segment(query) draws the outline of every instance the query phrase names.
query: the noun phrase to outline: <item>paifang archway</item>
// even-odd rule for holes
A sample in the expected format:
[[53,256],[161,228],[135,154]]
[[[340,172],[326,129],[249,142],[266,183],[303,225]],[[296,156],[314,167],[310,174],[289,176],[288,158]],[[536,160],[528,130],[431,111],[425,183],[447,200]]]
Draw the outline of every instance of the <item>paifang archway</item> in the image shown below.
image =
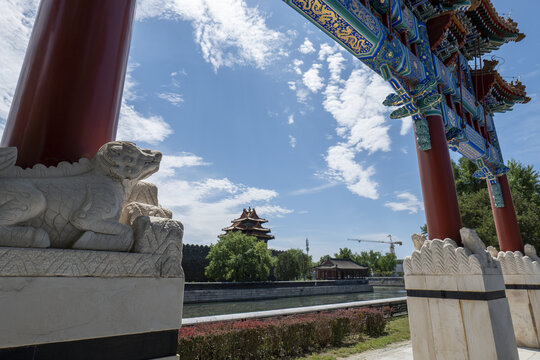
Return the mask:
[[489,0],[467,1],[363,0],[286,0],[284,1],[391,84],[395,92],[387,97],[383,104],[400,107],[391,113],[390,118],[412,117],[416,136],[417,154],[429,237],[443,239],[448,237],[460,244],[461,221],[449,155],[448,148],[458,152],[475,163],[479,170],[473,175],[487,181],[501,251],[523,251],[523,246],[504,165],[493,118],[494,113],[509,111],[515,103],[526,103],[531,99],[526,96],[525,87],[519,82],[505,82],[495,69],[496,62],[484,61],[483,67],[472,70],[467,61],[482,59],[483,55],[510,41],[519,41],[524,38],[513,21],[499,16]]
[[[496,63],[486,61],[481,68],[470,69],[469,62],[509,41],[520,41],[523,37],[515,23],[498,15],[489,0],[300,0],[285,1],[391,84],[395,92],[387,97],[383,104],[400,107],[391,113],[392,118],[411,116],[414,122],[418,160],[429,235],[433,239],[451,238],[456,242],[436,240],[424,243],[405,263],[412,269],[407,280],[411,326],[416,332],[416,352],[429,346],[430,352],[441,344],[449,358],[461,357],[455,351],[489,350],[498,357],[473,356],[467,358],[517,358],[516,343],[510,325],[512,321],[505,290],[539,289],[537,284],[505,284],[501,269],[478,242],[470,249],[459,248],[461,221],[448,149],[456,150],[479,166],[475,176],[487,180],[501,251],[524,251],[493,118],[494,113],[510,110],[515,103],[530,101],[521,82],[506,83],[495,69]],[[1,145],[18,147],[20,166],[27,167],[37,164],[55,165],[61,161],[73,161],[93,155],[101,145],[114,139],[125,73],[136,0],[42,0],[28,48]],[[171,354],[176,350],[176,332],[167,330],[162,334]],[[468,346],[461,346],[469,339],[481,339]],[[451,273],[434,273],[439,269],[450,269]],[[449,265],[442,251],[447,251]]]

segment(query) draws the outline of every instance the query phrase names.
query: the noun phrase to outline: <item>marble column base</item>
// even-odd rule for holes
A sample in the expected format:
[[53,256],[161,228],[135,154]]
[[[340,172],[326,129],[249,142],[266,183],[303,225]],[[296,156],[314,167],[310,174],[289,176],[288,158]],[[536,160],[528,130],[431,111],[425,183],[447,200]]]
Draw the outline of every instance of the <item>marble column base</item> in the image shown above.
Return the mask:
[[[505,297],[491,300],[471,300],[446,298],[408,297],[407,301],[413,351],[415,360],[445,360],[449,359],[472,360],[476,359],[491,360],[518,360],[517,347],[513,331],[508,301]],[[478,294],[504,292],[504,284],[501,274],[489,275],[433,275],[429,276],[415,275],[405,276],[406,289],[424,290],[464,293],[468,296],[473,292]]]
[[508,300],[506,296],[504,280],[499,262],[488,255],[483,245],[474,232],[462,228],[461,233],[465,247],[458,247],[451,239],[439,240],[426,240],[413,236],[416,250],[404,260],[405,281],[413,354],[415,360],[519,360]]
[[[507,298],[508,298],[514,331],[516,337],[516,341],[518,346],[533,348],[540,348],[540,292],[540,281],[528,282],[525,275],[510,275],[505,277],[505,281],[508,281],[508,285],[512,287],[521,285],[525,287],[532,286],[538,289],[506,289]],[[508,277],[513,278],[515,279],[508,279]]]
[[31,345],[53,343],[179,329],[181,324],[184,278],[136,277],[68,277],[64,276],[34,277],[17,276],[19,277],[0,277],[0,349]]
[[540,267],[539,260],[534,249],[529,245],[524,245],[529,254],[525,256],[520,252],[501,252],[497,253],[492,247],[491,252],[501,264],[506,290],[507,297],[509,302],[513,325],[514,330],[518,346],[534,348],[540,348]]

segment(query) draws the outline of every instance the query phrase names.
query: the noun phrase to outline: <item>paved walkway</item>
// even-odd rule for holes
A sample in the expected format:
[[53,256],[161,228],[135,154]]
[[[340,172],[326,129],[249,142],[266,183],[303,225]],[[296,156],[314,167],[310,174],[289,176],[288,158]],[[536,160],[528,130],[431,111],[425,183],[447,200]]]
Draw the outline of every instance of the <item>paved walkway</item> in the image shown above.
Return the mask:
[[[413,360],[411,342],[407,341],[390,345],[383,349],[374,350],[350,356],[342,359],[351,360]],[[519,348],[518,351],[520,360],[540,360],[540,349],[535,349]]]

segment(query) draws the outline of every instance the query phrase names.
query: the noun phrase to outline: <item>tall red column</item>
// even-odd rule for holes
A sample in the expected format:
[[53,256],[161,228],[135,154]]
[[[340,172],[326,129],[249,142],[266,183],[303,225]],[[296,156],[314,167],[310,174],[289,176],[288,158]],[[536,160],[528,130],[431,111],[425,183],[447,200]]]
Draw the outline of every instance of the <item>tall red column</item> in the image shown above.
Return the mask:
[[514,207],[508,180],[506,175],[501,175],[498,179],[501,189],[504,202],[504,207],[496,207],[492,196],[491,187],[488,180],[487,182],[495,225],[499,243],[500,251],[519,251],[523,253],[523,244],[517,218]]
[[451,238],[461,247],[461,237],[459,231],[462,225],[454,179],[445,134],[443,122],[441,116],[427,116],[429,127],[432,148],[426,151],[422,151],[417,148],[417,156],[428,231],[428,235],[430,239],[440,239]]
[[61,161],[76,161],[82,157],[92,157],[102,144],[115,138],[130,43],[136,0],[42,0],[34,26],[1,143],[2,146],[14,146],[18,148],[18,166],[29,167],[37,163],[55,165]]

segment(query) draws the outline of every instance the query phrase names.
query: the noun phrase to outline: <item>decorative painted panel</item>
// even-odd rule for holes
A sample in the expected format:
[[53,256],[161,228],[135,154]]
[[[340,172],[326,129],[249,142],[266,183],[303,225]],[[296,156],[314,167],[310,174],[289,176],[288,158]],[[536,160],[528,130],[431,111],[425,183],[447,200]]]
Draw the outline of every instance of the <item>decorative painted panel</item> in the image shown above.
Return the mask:
[[316,24],[335,39],[343,46],[352,53],[357,56],[370,56],[375,48],[375,44],[369,40],[346,20],[346,19],[325,1],[321,0],[287,0],[287,3]]

